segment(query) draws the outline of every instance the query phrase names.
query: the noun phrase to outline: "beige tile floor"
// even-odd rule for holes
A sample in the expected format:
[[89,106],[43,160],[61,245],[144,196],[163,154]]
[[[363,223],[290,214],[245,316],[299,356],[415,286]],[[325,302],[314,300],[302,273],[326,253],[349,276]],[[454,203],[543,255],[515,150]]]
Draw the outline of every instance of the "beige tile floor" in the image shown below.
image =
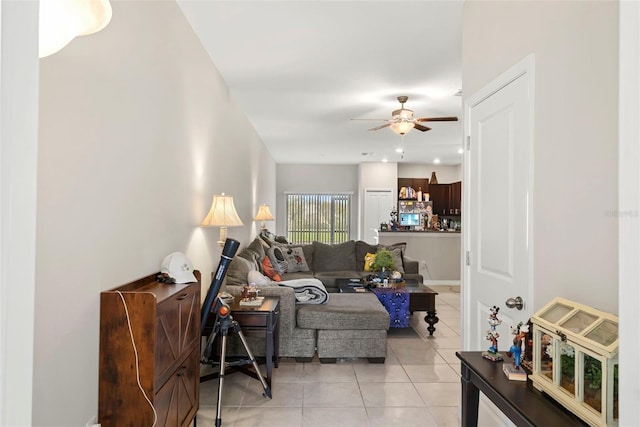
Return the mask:
[[[364,359],[339,360],[336,364],[320,364],[316,359],[309,363],[297,363],[292,359],[282,359],[278,368],[273,371],[272,400],[262,396],[262,387],[259,381],[240,373],[227,375],[223,392],[222,425],[228,427],[266,426],[273,427],[317,427],[438,426],[460,426],[460,395],[459,364],[454,354],[461,346],[460,327],[460,296],[458,287],[444,286],[433,286],[439,293],[436,299],[439,322],[433,336],[429,337],[423,311],[412,314],[411,324],[416,334],[389,332],[387,357],[384,364],[370,364]],[[197,417],[197,427],[215,427],[217,391],[217,380],[201,383],[200,394],[200,407]],[[479,426],[495,426],[504,425],[485,404],[480,402]]]

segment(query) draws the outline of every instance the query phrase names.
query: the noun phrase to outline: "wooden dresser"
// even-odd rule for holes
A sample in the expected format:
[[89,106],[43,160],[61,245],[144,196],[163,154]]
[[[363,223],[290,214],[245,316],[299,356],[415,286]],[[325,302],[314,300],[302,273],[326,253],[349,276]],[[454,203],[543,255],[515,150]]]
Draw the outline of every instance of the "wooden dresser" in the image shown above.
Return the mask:
[[[157,426],[188,426],[194,418],[198,409],[199,396],[200,322],[200,272],[194,271],[199,282],[187,284],[166,284],[155,281],[155,274],[105,292],[101,292],[100,325],[99,389],[99,412],[98,419],[102,427],[152,426],[154,418],[153,410],[137,384],[136,358],[129,328],[129,322],[137,350],[140,383],[157,414]],[[122,298],[126,304],[129,320],[126,313]]]

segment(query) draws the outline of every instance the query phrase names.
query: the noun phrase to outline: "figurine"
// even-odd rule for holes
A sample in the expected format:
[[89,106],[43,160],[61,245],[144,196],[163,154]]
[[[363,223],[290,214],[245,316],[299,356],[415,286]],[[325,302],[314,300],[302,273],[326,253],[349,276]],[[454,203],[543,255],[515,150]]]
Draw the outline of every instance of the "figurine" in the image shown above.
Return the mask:
[[495,306],[490,308],[490,314],[488,318],[488,322],[491,328],[487,332],[486,339],[490,341],[491,345],[488,350],[482,353],[482,356],[492,361],[499,361],[504,360],[502,356],[498,351],[498,339],[500,335],[496,330],[496,327],[502,323],[502,320],[498,318],[499,307]]
[[243,288],[241,296],[242,300],[247,301],[254,301],[257,299],[259,290],[257,288],[255,284],[250,284],[252,285],[245,285]]
[[394,206],[393,209],[391,213],[390,214],[391,219],[390,223],[390,227],[392,231],[397,231],[398,229],[398,224],[397,217],[398,213],[396,208]]
[[522,323],[524,322],[520,322],[515,328],[511,326],[511,331],[514,336],[513,343],[506,355],[514,358],[513,365],[517,370],[520,369],[520,365],[522,360],[522,347],[526,338],[528,331],[529,326]]

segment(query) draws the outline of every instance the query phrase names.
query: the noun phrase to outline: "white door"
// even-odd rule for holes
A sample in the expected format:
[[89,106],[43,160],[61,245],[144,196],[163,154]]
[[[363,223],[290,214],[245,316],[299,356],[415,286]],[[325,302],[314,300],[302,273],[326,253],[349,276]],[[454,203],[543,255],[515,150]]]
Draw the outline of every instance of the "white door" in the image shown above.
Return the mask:
[[379,190],[365,189],[364,206],[364,240],[370,244],[378,244],[378,238],[377,231],[380,227],[380,224],[390,220],[390,213],[395,205],[393,195],[393,191],[389,189]]
[[[503,322],[496,330],[499,334],[498,347],[500,352],[507,352],[512,342],[510,328],[521,321],[526,322],[532,314],[532,254],[531,227],[533,152],[532,148],[533,74],[533,57],[531,55],[466,101],[465,115],[468,143],[465,160],[465,198],[466,202],[464,223],[465,237],[465,262],[463,282],[463,345],[466,350],[487,350],[491,344],[487,339],[489,311],[493,305],[499,308],[498,318]],[[522,297],[524,309],[508,308],[506,302],[508,298]]]

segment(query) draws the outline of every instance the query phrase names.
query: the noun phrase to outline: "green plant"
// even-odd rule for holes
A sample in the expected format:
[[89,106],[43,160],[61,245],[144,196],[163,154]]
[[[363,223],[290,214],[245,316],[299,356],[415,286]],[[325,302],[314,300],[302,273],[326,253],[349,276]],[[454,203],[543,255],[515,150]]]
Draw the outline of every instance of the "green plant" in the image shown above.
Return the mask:
[[374,270],[377,271],[393,270],[395,265],[394,257],[390,251],[386,249],[381,249],[376,253],[373,265]]

